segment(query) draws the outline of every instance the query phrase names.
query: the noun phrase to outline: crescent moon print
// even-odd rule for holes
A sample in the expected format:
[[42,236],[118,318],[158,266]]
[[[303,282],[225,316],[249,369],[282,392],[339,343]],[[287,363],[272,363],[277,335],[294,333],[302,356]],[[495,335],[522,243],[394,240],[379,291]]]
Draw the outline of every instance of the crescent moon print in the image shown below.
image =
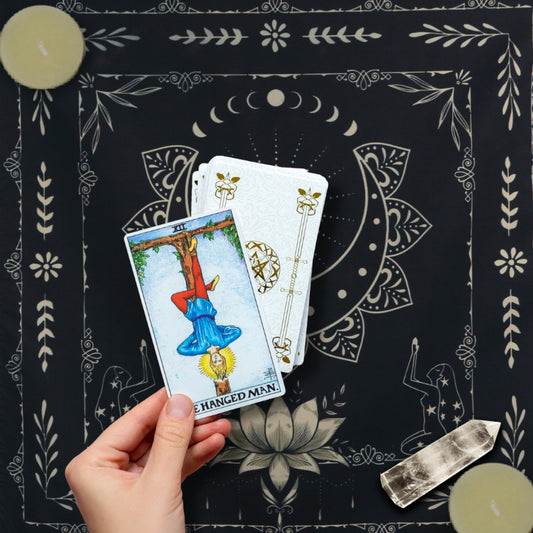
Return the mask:
[[309,112],[312,114],[318,113],[322,106],[322,104],[321,99],[314,95],[313,98],[315,99],[316,103],[316,108]]
[[350,126],[343,134],[344,136],[349,137],[353,136],[356,132],[357,132],[358,128],[357,124],[354,119],[350,125]]
[[209,115],[212,121],[218,124],[224,123],[223,122],[223,120],[219,119],[217,115],[216,114],[216,109],[214,106],[211,110]]
[[[196,121],[194,130],[198,140],[208,137],[209,129],[231,126],[231,133],[221,136],[229,140],[228,151],[237,158],[242,147],[251,145],[258,161],[294,166],[319,172],[329,180],[330,187],[321,226],[321,234],[315,255],[308,323],[308,338],[310,345],[323,354],[353,362],[358,360],[365,334],[365,315],[385,314],[413,304],[408,279],[399,261],[401,254],[418,243],[431,228],[430,222],[414,207],[397,196],[407,168],[410,149],[378,141],[354,146],[353,139],[359,132],[358,122],[352,117],[346,119],[338,106],[333,104],[326,115],[322,110],[325,103],[316,95],[272,87],[267,90],[248,91],[244,96],[232,95],[225,101],[232,124],[210,112],[209,128],[201,129]],[[322,125],[320,137],[313,134],[317,129],[317,119],[328,128],[328,138],[336,139],[324,147]],[[260,144],[274,146],[274,153],[264,155],[259,152]],[[353,282],[339,275],[341,264],[343,272],[352,272]],[[271,131],[266,128],[267,119],[275,126]],[[342,186],[334,186],[338,179],[343,180]],[[250,158],[248,151],[240,157]],[[292,113],[297,120],[289,120]],[[266,141],[259,138],[271,136]]]
[[298,109],[301,105],[303,100],[301,95],[299,92],[295,91],[291,91],[292,94],[297,95],[295,96],[299,99],[298,100],[296,104],[297,105],[289,106],[290,109]]
[[201,138],[202,138],[206,137],[206,134],[202,131],[197,122],[194,122],[192,128],[192,130],[195,136]]
[[239,114],[239,112],[232,108],[232,104],[233,100],[237,97],[233,96],[229,98],[226,105],[227,105],[227,109],[232,113],[235,114]]
[[330,118],[326,119],[326,122],[333,122],[337,120],[339,116],[339,111],[337,107],[335,106],[333,106],[333,112]]
[[253,91],[249,93],[246,99],[246,101],[249,107],[250,108],[254,110],[260,109],[260,107],[252,105],[250,99],[255,93],[257,92]]

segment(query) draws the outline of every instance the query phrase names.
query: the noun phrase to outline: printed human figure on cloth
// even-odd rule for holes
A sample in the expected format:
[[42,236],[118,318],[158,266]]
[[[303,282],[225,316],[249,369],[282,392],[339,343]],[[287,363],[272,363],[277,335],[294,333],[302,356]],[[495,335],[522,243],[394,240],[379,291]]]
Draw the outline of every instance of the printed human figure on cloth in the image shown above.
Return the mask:
[[403,383],[421,394],[420,401],[422,408],[422,428],[403,440],[401,444],[401,449],[404,454],[410,455],[454,429],[463,422],[465,411],[457,386],[454,370],[448,363],[440,363],[435,365],[423,376],[419,376],[417,371],[418,355],[420,346],[417,337],[412,340],[410,357],[404,376]]
[[268,328],[257,300],[257,292],[251,276],[251,269],[243,252],[235,218],[231,209],[207,215],[181,220],[129,234],[125,238],[137,284],[166,386],[169,394],[179,392],[189,395],[195,403],[197,417],[201,417],[281,395],[284,391],[282,379],[269,345]]
[[100,391],[95,410],[94,415],[102,430],[106,429],[112,423],[139,403],[152,388],[155,392],[156,383],[148,355],[146,341],[142,338],[140,348],[142,371],[142,377],[136,380],[130,371],[122,366],[114,365],[108,367],[104,373],[101,383]]

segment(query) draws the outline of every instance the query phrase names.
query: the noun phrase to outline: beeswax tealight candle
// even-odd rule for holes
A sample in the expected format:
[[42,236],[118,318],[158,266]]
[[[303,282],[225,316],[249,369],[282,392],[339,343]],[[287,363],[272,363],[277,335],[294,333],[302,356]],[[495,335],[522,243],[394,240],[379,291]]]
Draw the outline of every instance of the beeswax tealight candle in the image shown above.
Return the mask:
[[526,476],[519,471],[505,464],[493,463],[488,463],[474,467],[461,476],[453,487],[449,501],[449,509],[451,522],[457,533],[530,533],[533,528],[533,486]]
[[6,23],[0,35],[0,59],[8,74],[17,82],[30,88],[39,89],[51,89],[68,82],[78,71],[85,52],[84,38],[79,26],[71,16],[53,6],[35,5],[21,10],[11,17]]

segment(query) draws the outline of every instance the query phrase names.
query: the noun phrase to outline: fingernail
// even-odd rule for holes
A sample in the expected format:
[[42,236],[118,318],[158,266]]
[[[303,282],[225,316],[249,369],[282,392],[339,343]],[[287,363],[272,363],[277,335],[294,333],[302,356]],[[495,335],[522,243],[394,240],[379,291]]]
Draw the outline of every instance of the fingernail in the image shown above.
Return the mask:
[[176,394],[171,397],[167,405],[167,412],[170,417],[179,419],[188,417],[192,409],[192,404],[191,400],[187,396],[180,394]]

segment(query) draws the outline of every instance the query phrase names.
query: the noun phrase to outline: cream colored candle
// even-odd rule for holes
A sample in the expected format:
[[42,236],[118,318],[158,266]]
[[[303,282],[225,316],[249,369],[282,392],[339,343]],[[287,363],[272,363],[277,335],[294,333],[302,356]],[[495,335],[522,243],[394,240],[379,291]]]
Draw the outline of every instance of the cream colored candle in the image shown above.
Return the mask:
[[504,464],[496,463],[487,463],[472,468],[460,477],[452,489],[449,501],[449,511],[452,524],[458,533],[530,533],[533,528],[533,486],[526,476],[517,470]]
[[16,81],[25,86],[36,89],[51,89],[68,82],[78,71],[85,52],[84,38],[79,26],[71,16],[56,8],[43,5],[36,5],[21,10],[11,17],[5,25],[0,36],[0,59],[8,74]]

